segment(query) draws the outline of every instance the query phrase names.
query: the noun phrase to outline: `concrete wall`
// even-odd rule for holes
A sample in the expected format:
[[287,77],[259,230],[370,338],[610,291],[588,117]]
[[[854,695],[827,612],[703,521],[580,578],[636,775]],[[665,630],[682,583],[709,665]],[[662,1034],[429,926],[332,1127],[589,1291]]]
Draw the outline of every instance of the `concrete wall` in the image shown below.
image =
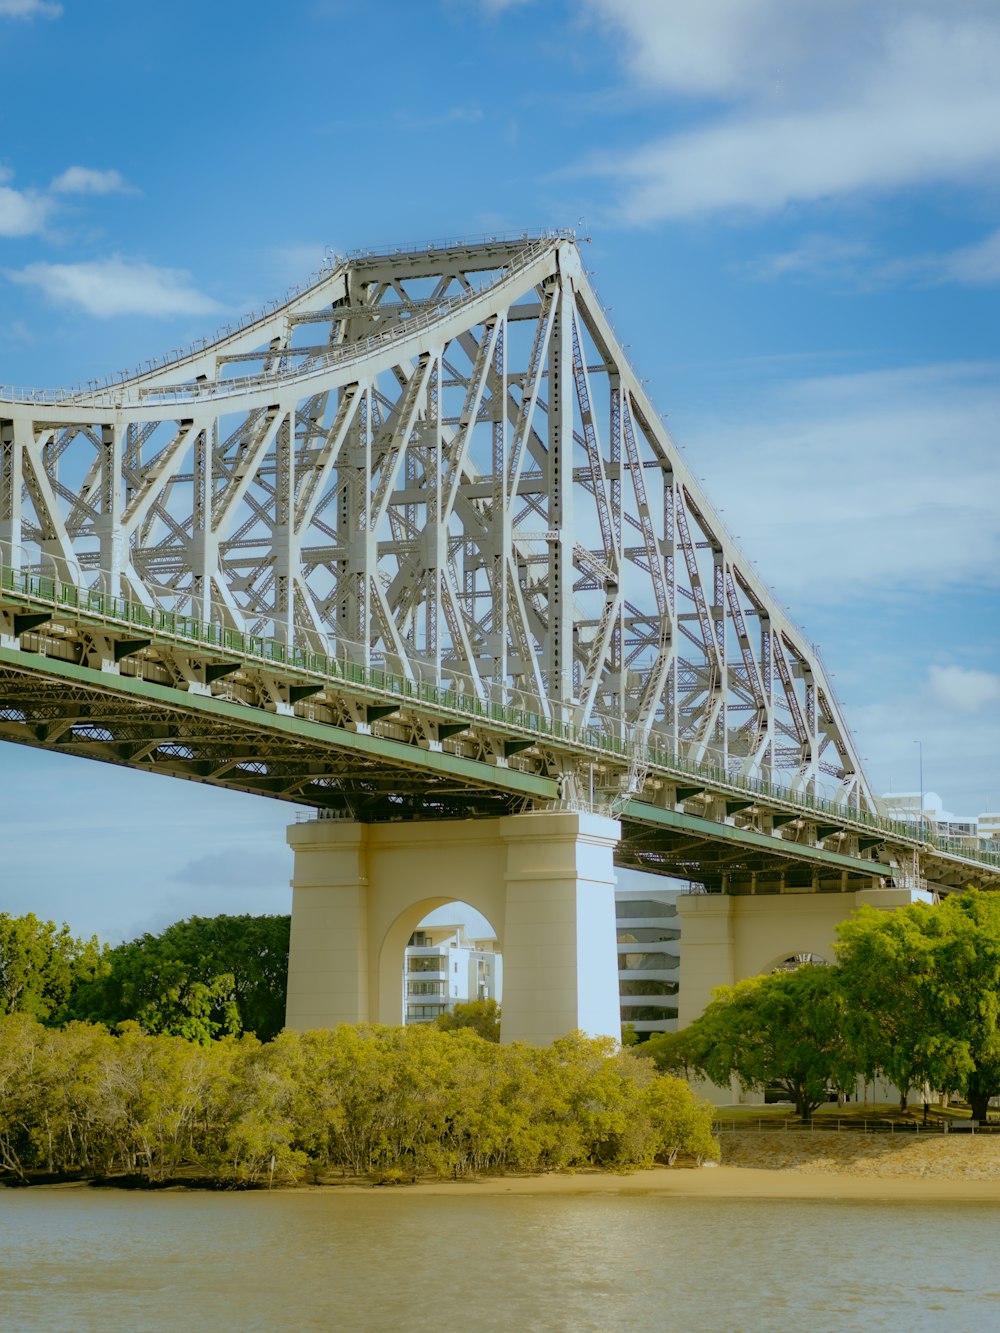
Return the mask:
[[618,822],[587,814],[541,811],[500,819],[364,826],[340,820],[317,820],[291,826],[287,837],[295,852],[287,1024],[300,1030],[369,1021],[395,1024],[402,1022],[402,960],[409,936],[429,911],[449,901],[466,901],[492,923],[504,961],[503,1039],[545,1044],[578,1027],[592,1035],[620,1036],[615,940],[613,851],[619,836]]

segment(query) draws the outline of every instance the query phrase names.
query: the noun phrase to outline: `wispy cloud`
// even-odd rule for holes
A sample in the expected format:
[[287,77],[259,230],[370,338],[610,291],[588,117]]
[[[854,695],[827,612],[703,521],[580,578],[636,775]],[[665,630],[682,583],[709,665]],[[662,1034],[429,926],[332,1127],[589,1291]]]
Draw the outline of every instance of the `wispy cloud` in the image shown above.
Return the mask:
[[230,846],[222,850],[208,852],[179,867],[171,876],[172,880],[190,887],[258,889],[279,887],[283,889],[288,881],[288,854],[280,847],[273,850],[260,848],[249,849]]
[[854,241],[827,235],[807,235],[791,249],[759,256],[742,264],[739,268],[753,278],[768,281],[791,279],[839,281],[863,289],[882,289],[900,285],[933,286],[947,284],[970,286],[988,286],[1000,283],[1000,232],[998,228],[980,241],[950,251],[890,257],[882,250],[864,240]]
[[61,196],[76,194],[85,195],[133,194],[138,192],[114,169],[98,170],[81,166],[71,166],[54,179],[46,192],[31,189],[19,190],[10,184],[14,174],[8,168],[0,167],[0,238],[14,238],[42,234],[54,211],[58,208]]
[[979,180],[984,169],[1000,161],[1000,87],[994,74],[1000,59],[1000,15],[988,0],[967,0],[944,17],[934,0],[871,7],[856,0],[819,0],[804,6],[797,0],[703,0],[697,7],[670,3],[651,6],[636,0],[584,0],[587,7],[624,38],[623,56],[632,74],[663,95],[700,99],[690,112],[701,122],[622,154],[591,161],[585,169],[621,181],[620,219],[637,226],[718,211],[768,213],[798,204],[921,184]]
[[1000,675],[991,672],[954,666],[943,666],[931,665],[928,675],[928,691],[931,698],[938,704],[947,709],[964,713],[978,713],[988,706],[1000,703]]
[[63,11],[62,5],[48,0],[0,0],[0,18],[32,19],[36,17],[53,18],[59,17]]
[[940,264],[942,276],[970,285],[984,285],[1000,282],[1000,230],[996,230],[981,242],[961,248],[943,257]]
[[0,166],[0,237],[15,238],[40,233],[44,228],[51,206],[46,198],[33,191],[20,191],[7,184],[12,176],[10,170]]
[[6,272],[8,279],[18,284],[36,288],[55,304],[74,307],[101,318],[128,315],[165,316],[218,313],[223,307],[193,287],[186,272],[114,256],[107,259],[71,264],[33,263],[20,270]]
[[761,257],[742,266],[753,277],[769,280],[791,277],[853,277],[861,264],[870,264],[872,253],[870,245],[864,241],[852,241],[824,234],[804,236],[799,244],[790,250]]
[[138,193],[134,187],[130,186],[116,169],[99,170],[81,166],[70,166],[51,182],[50,189],[55,194],[90,194],[97,195]]
[[533,0],[478,0],[482,7],[489,14],[494,15],[512,9],[524,7],[527,4],[533,3]]
[[684,429],[690,454],[696,451],[706,487],[767,582],[790,604],[848,605],[861,594],[869,601],[942,591],[958,585],[1000,586],[1000,440],[1000,368],[995,365],[942,365],[891,372],[823,377],[793,382],[748,398],[735,416],[718,414],[693,421]]

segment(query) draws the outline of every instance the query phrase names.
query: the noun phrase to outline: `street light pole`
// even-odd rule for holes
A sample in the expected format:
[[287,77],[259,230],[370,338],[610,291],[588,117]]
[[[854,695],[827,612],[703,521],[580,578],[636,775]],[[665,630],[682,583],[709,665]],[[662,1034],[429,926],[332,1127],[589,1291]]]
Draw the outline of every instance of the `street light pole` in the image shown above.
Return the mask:
[[919,837],[923,841],[923,826],[924,822],[923,815],[924,793],[922,758],[922,740],[917,740],[913,742],[918,745],[919,767],[920,803],[919,812]]

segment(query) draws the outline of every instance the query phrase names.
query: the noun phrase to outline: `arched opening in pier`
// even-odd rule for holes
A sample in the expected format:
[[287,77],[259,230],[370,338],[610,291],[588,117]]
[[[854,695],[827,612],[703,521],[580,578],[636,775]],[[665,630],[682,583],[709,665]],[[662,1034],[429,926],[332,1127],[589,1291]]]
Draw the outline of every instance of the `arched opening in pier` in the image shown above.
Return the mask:
[[502,999],[502,946],[497,929],[481,909],[466,900],[441,896],[423,898],[408,905],[396,918],[385,935],[379,958],[380,1011],[386,1021],[408,1024],[427,1023],[473,1000]]

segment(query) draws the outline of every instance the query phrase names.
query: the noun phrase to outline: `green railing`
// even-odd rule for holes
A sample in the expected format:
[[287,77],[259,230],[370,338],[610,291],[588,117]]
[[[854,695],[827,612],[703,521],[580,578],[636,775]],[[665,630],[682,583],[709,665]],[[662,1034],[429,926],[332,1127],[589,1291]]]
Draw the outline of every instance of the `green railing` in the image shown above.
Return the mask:
[[948,845],[955,840],[937,839],[928,832],[916,838],[912,824],[889,819],[824,797],[759,778],[732,773],[724,765],[697,763],[675,752],[656,737],[644,742],[590,725],[584,726],[529,710],[488,700],[431,682],[414,680],[377,666],[365,666],[351,659],[346,649],[342,656],[333,656],[159,608],[153,608],[91,588],[84,588],[36,573],[22,572],[4,564],[0,569],[0,588],[52,605],[195,644],[209,646],[253,660],[276,664],[400,699],[413,700],[472,719],[482,719],[525,734],[550,737],[576,749],[627,759],[731,790],[735,794],[756,795],[887,834],[911,845],[926,844],[946,854],[1000,868],[1000,853]]

